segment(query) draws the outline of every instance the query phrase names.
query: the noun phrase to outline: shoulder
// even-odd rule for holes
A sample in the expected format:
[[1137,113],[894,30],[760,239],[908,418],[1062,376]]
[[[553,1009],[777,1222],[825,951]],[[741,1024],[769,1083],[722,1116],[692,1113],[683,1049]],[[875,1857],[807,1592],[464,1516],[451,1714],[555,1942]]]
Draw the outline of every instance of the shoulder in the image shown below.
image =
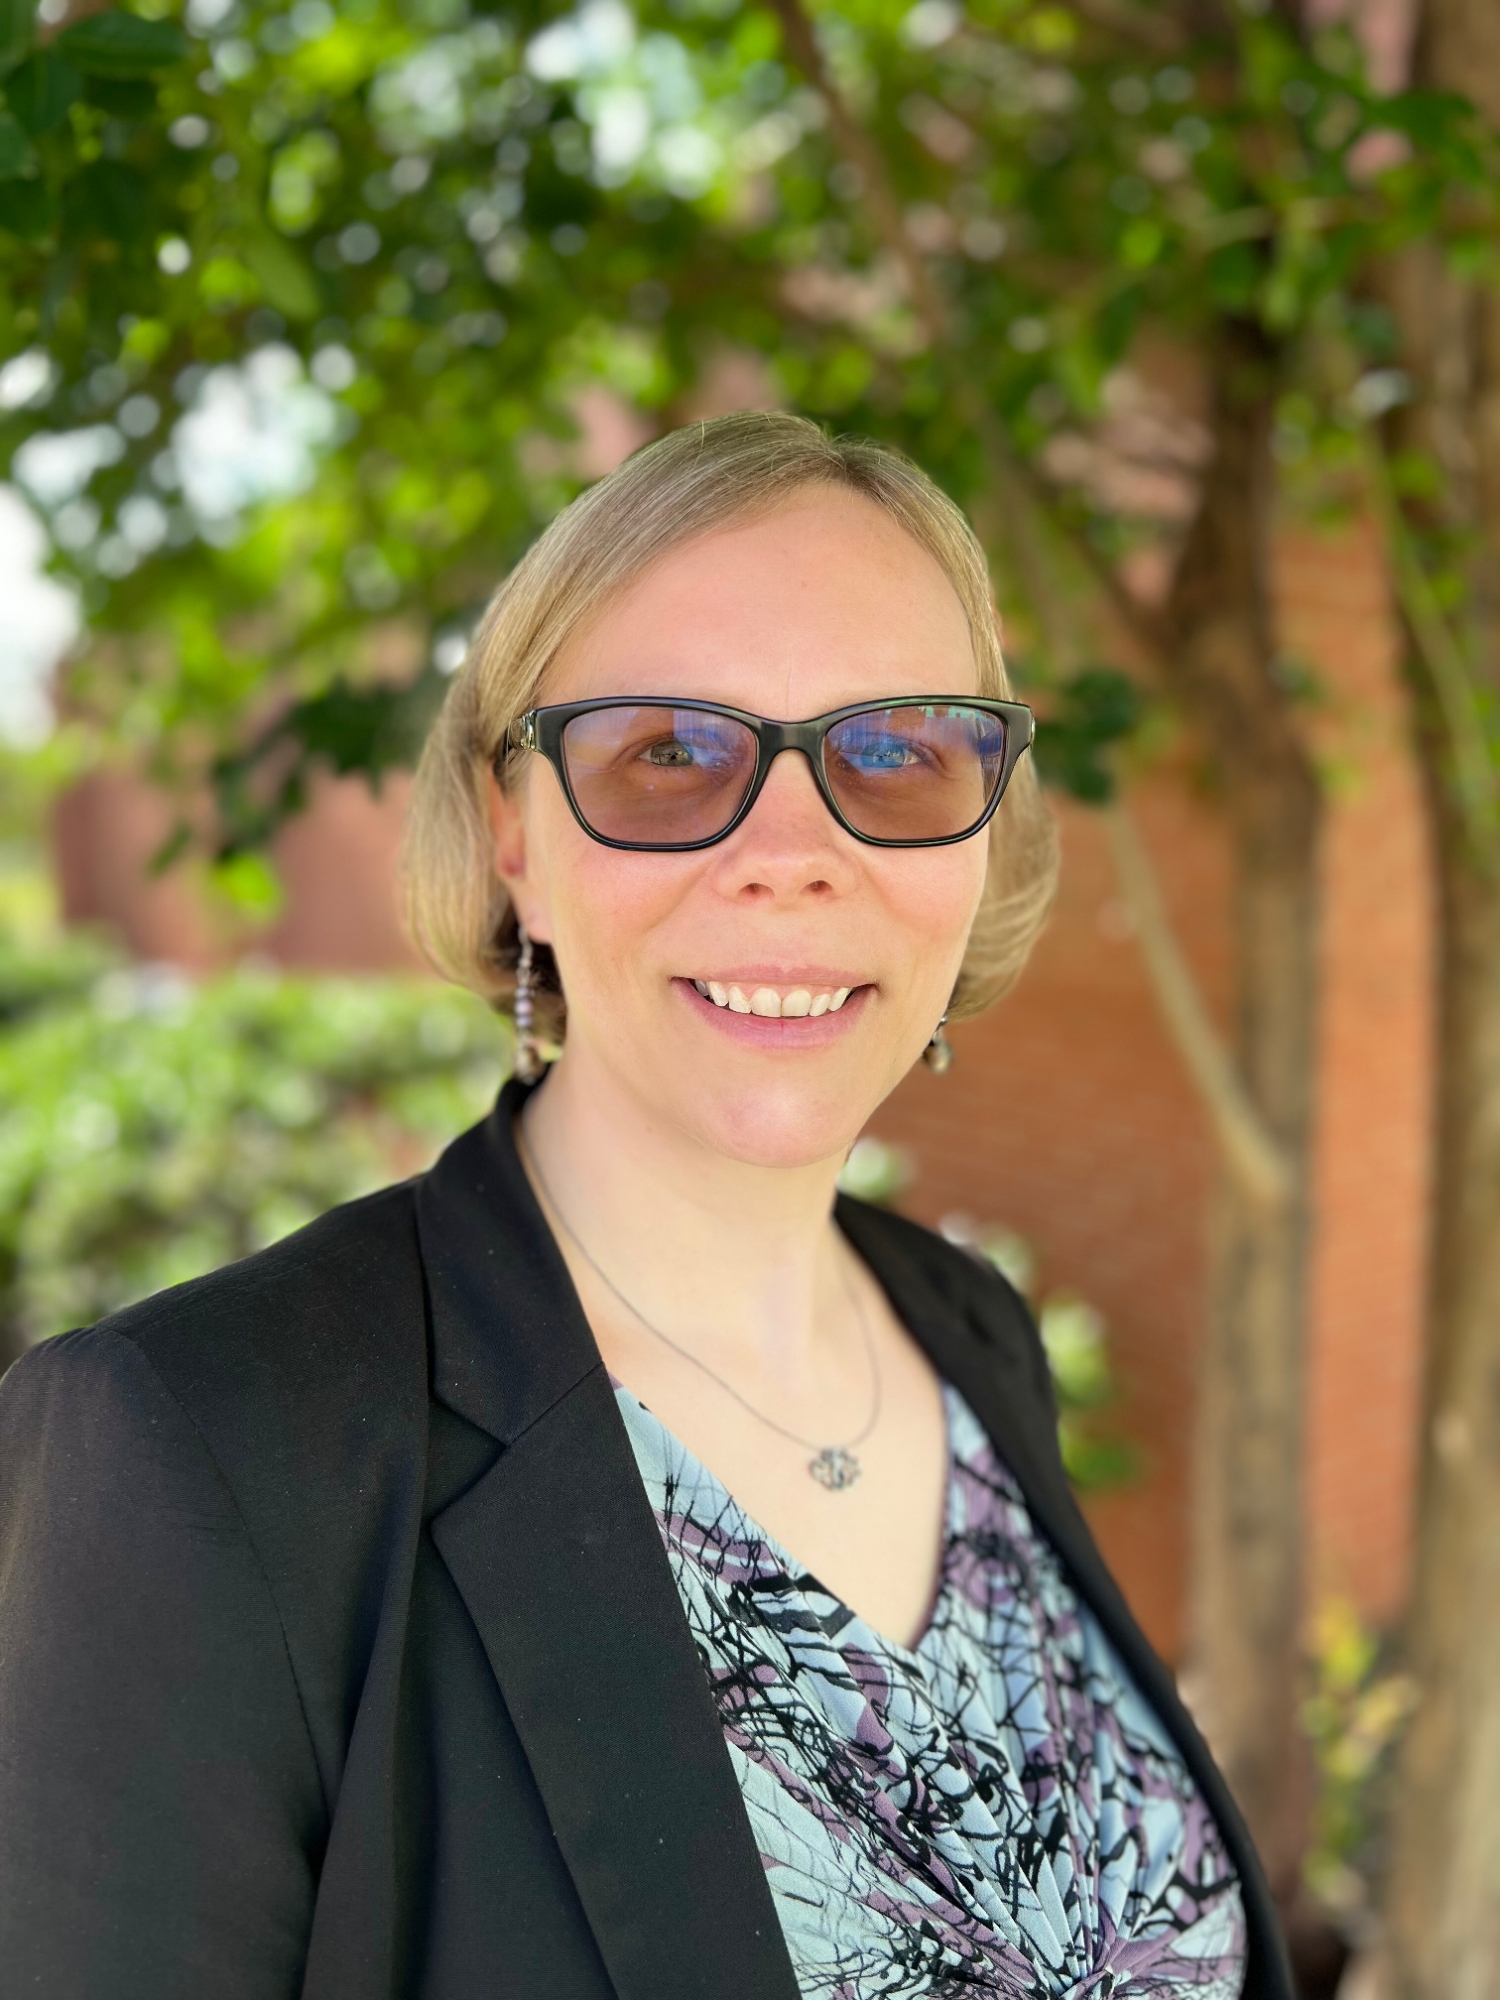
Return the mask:
[[285,1637],[308,1719],[326,1771],[338,1763],[349,1672],[370,1654],[374,1616],[420,1529],[428,1431],[428,1324],[411,1185],[399,1185],[340,1208],[262,1252],[29,1350],[0,1383],[0,1579],[33,1576],[37,1601],[54,1606],[115,1571],[140,1579],[141,1603],[177,1609],[206,1630],[236,1631],[255,1604]]
[[101,1321],[100,1327],[136,1345],[169,1373],[220,1357],[243,1368],[252,1354],[278,1355],[300,1371],[344,1364],[348,1346],[374,1336],[414,1301],[420,1306],[421,1282],[411,1185],[402,1183],[330,1210],[309,1225],[252,1256],[156,1294]]
[[43,1341],[14,1362],[0,1386],[0,1633],[23,1608],[27,1627],[41,1638],[87,1604],[104,1644],[99,1600],[118,1597],[127,1576],[138,1599],[158,1594],[163,1575],[179,1586],[185,1576],[243,1567],[244,1531],[235,1501],[196,1425],[138,1346],[103,1323]]
[[381,1462],[420,1456],[425,1428],[427,1370],[424,1297],[411,1187],[404,1183],[331,1211],[304,1229],[247,1259],[152,1296],[86,1329],[42,1342],[17,1361],[0,1384],[0,1435],[32,1462],[44,1448],[54,1466],[97,1464],[118,1476],[145,1439],[166,1423],[193,1437],[246,1514],[258,1513],[257,1498],[277,1494],[306,1520],[352,1488],[368,1492]]
[[100,1481],[99,1468],[110,1463],[120,1472],[138,1454],[161,1446],[163,1429],[189,1431],[171,1397],[140,1351],[129,1342],[112,1336],[107,1322],[45,1340],[22,1355],[0,1380],[0,1466],[19,1488],[4,1512],[6,1526],[13,1530],[19,1522],[66,1499],[71,1504]]
[[393,1387],[392,1358],[422,1344],[423,1292],[411,1186],[403,1183],[331,1210],[302,1229],[250,1257],[149,1297],[99,1322],[97,1353],[121,1342],[137,1350],[166,1387],[199,1415],[207,1417],[216,1398],[229,1398],[244,1417],[265,1397],[287,1411],[319,1408],[329,1396],[345,1402],[382,1382]]

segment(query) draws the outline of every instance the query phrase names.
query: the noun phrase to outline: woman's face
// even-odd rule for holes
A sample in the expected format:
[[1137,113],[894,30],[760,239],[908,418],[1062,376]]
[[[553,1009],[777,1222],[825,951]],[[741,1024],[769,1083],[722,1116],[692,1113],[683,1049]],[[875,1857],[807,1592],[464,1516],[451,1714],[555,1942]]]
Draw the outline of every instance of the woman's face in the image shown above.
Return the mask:
[[[723,1156],[760,1165],[801,1166],[840,1155],[927,1044],[953,989],[984,883],[986,835],[938,848],[877,848],[854,839],[830,815],[800,752],[777,757],[752,812],[720,845],[683,854],[618,851],[591,840],[574,819],[550,764],[532,755],[509,793],[494,792],[497,867],[530,934],[554,949],[568,1003],[566,1066],[637,1102],[642,1115]],[[963,609],[937,564],[872,502],[836,489],[813,489],[770,515],[710,534],[670,553],[564,646],[539,698],[548,703],[612,696],[674,696],[713,700],[781,720],[803,719],[870,698],[977,693],[975,664]],[[794,1012],[781,1017],[714,1004],[735,990],[763,1010],[791,995]]]

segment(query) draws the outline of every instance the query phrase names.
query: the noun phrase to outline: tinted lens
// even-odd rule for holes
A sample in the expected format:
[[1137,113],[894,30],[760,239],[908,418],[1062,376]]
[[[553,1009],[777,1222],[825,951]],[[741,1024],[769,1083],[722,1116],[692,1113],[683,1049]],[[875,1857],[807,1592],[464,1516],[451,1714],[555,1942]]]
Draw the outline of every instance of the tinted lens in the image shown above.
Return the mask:
[[1000,783],[1005,757],[1005,724],[1000,717],[978,709],[946,704],[897,706],[858,714],[832,727],[825,741],[824,768],[832,791],[848,821],[859,832],[877,840],[914,843],[952,838],[973,829],[985,815]]
[[699,710],[672,706],[619,705],[588,712],[567,722],[562,739],[564,761],[574,800],[588,827],[606,839],[647,846],[670,846],[708,840],[725,829],[743,802],[755,772],[755,737],[741,722]]

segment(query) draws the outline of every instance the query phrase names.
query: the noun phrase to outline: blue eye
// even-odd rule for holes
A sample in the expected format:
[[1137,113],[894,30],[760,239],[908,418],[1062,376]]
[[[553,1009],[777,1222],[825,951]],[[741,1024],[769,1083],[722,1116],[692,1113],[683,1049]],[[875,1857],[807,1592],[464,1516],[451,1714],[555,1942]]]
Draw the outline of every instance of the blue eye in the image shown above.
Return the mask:
[[845,761],[856,768],[874,773],[899,770],[921,761],[909,739],[898,737],[868,737],[858,743],[840,745],[840,754]]

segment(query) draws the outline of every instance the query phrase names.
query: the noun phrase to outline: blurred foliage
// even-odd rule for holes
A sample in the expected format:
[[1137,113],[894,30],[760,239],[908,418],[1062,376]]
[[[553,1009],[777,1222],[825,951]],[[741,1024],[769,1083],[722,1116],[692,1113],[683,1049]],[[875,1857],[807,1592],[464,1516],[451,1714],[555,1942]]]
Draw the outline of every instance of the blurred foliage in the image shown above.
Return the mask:
[[[1087,468],[1111,420],[1110,385],[1143,326],[1200,347],[1226,325],[1252,329],[1279,386],[1283,464],[1352,477],[1370,417],[1403,393],[1387,316],[1366,296],[1370,261],[1420,234],[1479,271],[1495,268],[1495,142],[1461,98],[1373,91],[1347,28],[1296,31],[1268,0],[1149,6],[1102,0],[849,0],[817,7],[799,54],[800,0],[586,0],[572,13],[526,0],[186,0],[143,0],[52,32],[34,27],[27,0],[3,0],[0,89],[0,463],[41,510],[99,641],[69,676],[69,709],[165,771],[211,778],[218,820],[197,832],[228,852],[256,843],[302,798],[309,760],[372,770],[411,752],[432,671],[453,665],[492,582],[588,474],[573,440],[581,394],[606,391],[651,429],[691,415],[726,364],[741,367],[731,402],[763,395],[906,448],[970,508],[990,541],[1034,686],[1064,685],[1045,759],[1053,779],[1099,798],[1122,709],[1098,674],[1077,686],[1052,614],[1087,595],[1091,568],[1164,531]],[[1040,569],[1028,577],[1014,541],[1016,469],[1039,512]],[[910,260],[927,272],[943,337],[913,302]],[[832,89],[870,145],[866,166],[830,107]],[[417,681],[417,707],[393,707],[392,690]]]
[[[1054,1294],[1035,1299],[1036,1257],[1030,1245],[1013,1231],[957,1213],[944,1217],[939,1225],[946,1239],[999,1270],[1034,1306],[1058,1405],[1059,1444],[1069,1479],[1081,1491],[1096,1491],[1128,1483],[1141,1472],[1140,1452],[1119,1432],[1116,1422],[1120,1393],[1109,1361],[1107,1327],[1101,1315],[1092,1307],[1068,1295]],[[866,1133],[852,1149],[838,1185],[844,1192],[882,1206],[897,1207],[917,1177],[916,1164],[907,1149]]]
[[1115,779],[1108,753],[1137,729],[1143,706],[1141,694],[1133,682],[1117,671],[1098,667],[1083,670],[1058,688],[1050,713],[1039,722],[1033,749],[1043,779],[1089,804],[1104,804],[1113,796]]
[[1107,1323],[1096,1308],[1068,1293],[1037,1293],[1035,1253],[1025,1239],[1009,1229],[956,1214],[942,1218],[942,1234],[1000,1270],[1033,1304],[1058,1406],[1058,1435],[1064,1466],[1073,1485],[1084,1493],[1118,1487],[1139,1478],[1144,1466],[1141,1451],[1120,1429],[1121,1390],[1109,1356]]
[[0,1038],[39,1008],[83,999],[114,960],[101,942],[84,932],[61,929],[56,920],[54,895],[27,842],[13,836],[0,842]]
[[1302,1726],[1313,1748],[1317,1775],[1308,1846],[1303,1863],[1304,1880],[1313,1895],[1352,1936],[1372,1912],[1380,1867],[1379,1843],[1396,1743],[1416,1701],[1416,1683],[1384,1662],[1380,1642],[1347,1599],[1326,1599],[1314,1618],[1310,1645],[1311,1689],[1301,1705]]
[[257,1250],[341,1202],[424,1167],[453,1134],[487,1110],[508,1058],[508,1029],[470,995],[414,978],[342,979],[294,976],[251,965],[196,985],[167,968],[120,965],[78,938],[27,942],[0,938],[0,1103],[0,1348],[7,1352]]
[[916,1177],[916,1164],[905,1148],[866,1134],[855,1142],[839,1178],[839,1190],[856,1198],[879,1206],[897,1208],[900,1199]]

